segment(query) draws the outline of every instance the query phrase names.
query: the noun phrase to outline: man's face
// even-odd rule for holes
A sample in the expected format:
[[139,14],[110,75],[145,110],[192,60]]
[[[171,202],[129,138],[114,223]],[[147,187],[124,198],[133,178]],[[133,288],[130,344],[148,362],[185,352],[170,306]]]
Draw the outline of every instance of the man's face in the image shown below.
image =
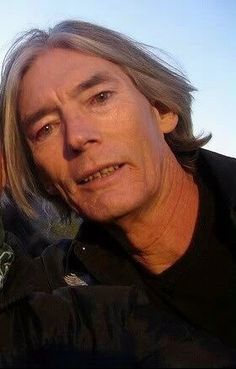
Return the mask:
[[39,170],[46,187],[53,194],[60,194],[70,206],[81,214],[97,221],[106,221],[117,220],[148,208],[158,196],[162,180],[165,157],[167,146],[162,133],[172,130],[176,123],[176,118],[172,113],[161,117],[158,112],[138,90],[128,76],[117,65],[98,57],[90,56],[74,51],[57,48],[47,51],[38,57],[26,73],[21,83],[19,98],[19,109],[22,128],[32,152],[35,163]]

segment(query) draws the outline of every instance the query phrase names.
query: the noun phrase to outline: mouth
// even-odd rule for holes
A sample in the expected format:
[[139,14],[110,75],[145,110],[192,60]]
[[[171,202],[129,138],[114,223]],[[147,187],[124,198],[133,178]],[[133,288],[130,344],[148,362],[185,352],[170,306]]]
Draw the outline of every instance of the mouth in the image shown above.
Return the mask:
[[79,184],[82,185],[98,180],[102,178],[111,176],[113,174],[123,166],[125,164],[117,164],[113,165],[110,165],[99,170],[90,174],[81,180],[80,180]]

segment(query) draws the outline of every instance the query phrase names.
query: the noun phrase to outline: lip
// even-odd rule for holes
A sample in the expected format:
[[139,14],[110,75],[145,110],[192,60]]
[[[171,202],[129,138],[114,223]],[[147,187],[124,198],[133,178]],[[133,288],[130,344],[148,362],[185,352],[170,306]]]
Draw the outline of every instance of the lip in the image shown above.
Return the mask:
[[[115,163],[111,164],[107,164],[99,167],[90,171],[86,172],[85,173],[78,182],[79,186],[82,188],[91,188],[100,187],[100,186],[104,187],[105,185],[110,183],[117,179],[125,165],[124,163]],[[97,172],[100,171],[105,168],[107,168],[111,166],[116,166],[119,165],[119,168],[113,172],[108,176],[103,177],[99,178],[95,178],[94,180],[84,183],[80,182],[91,175],[93,175]]]

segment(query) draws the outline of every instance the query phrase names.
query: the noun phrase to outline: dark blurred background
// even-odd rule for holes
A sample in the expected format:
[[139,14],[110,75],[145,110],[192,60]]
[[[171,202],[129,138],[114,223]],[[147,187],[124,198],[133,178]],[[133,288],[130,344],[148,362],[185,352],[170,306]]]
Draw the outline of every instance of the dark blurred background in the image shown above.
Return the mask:
[[48,203],[35,200],[33,207],[34,207],[38,215],[34,218],[29,218],[24,215],[17,206],[9,194],[4,194],[1,199],[2,216],[4,228],[7,231],[14,233],[20,241],[25,252],[33,257],[40,255],[47,246],[62,239],[73,239],[78,230],[82,220],[74,214],[72,214],[71,219],[63,221],[61,220],[59,215],[54,207]]

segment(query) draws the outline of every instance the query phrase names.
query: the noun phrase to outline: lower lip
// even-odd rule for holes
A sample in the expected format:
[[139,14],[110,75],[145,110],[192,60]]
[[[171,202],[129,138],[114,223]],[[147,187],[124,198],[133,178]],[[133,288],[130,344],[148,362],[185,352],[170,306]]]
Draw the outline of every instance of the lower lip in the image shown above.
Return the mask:
[[119,178],[123,171],[125,167],[125,165],[123,165],[113,172],[108,176],[97,178],[89,182],[82,184],[80,184],[80,187],[86,189],[96,189],[103,188],[110,185],[114,184]]

